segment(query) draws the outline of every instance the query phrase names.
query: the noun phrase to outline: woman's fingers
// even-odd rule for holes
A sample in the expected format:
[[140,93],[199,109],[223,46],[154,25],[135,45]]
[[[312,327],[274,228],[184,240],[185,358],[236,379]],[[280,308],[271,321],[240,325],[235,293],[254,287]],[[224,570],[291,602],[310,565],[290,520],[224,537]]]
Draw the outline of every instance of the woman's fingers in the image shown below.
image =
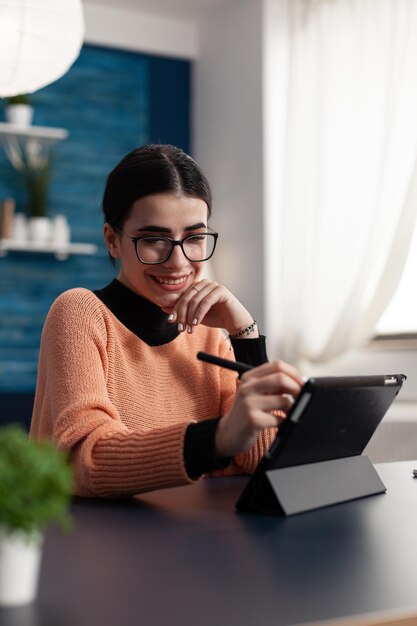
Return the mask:
[[192,330],[193,327],[200,323],[206,313],[218,299],[216,295],[221,288],[217,283],[201,281],[195,284],[183,298],[178,302],[178,316],[184,320],[184,324]]
[[191,332],[196,325],[200,323],[206,314],[215,303],[219,301],[222,287],[218,284],[207,280],[203,280],[195,284],[186,291],[177,302],[171,314],[173,316],[170,321],[177,323],[180,331],[186,331]]
[[224,295],[224,287],[216,283],[211,283],[205,286],[199,291],[198,295],[191,300],[188,312],[188,320],[194,322],[194,326],[202,322],[212,307],[216,304],[221,301]]
[[260,431],[266,428],[279,427],[292,405],[294,399],[299,393],[304,383],[302,376],[294,367],[282,361],[274,361],[257,367],[243,374],[238,385],[235,400],[230,410],[219,422],[216,437],[216,454],[230,456],[248,450],[254,443]]
[[163,309],[166,313],[170,313],[169,322],[178,324],[179,331],[187,331],[191,333],[197,325],[202,324],[211,327],[223,328],[231,334],[245,328],[253,322],[253,318],[238,299],[223,285],[208,279],[204,279],[195,283],[182,294],[171,309]]
[[298,395],[301,389],[301,385],[294,379],[282,373],[278,374],[273,373],[261,378],[251,379],[242,382],[239,386],[239,392],[242,396],[279,395],[291,396],[294,398]]
[[232,456],[248,450],[255,442],[260,432],[267,428],[278,428],[286,416],[287,404],[288,400],[281,396],[259,396],[249,403],[239,401],[230,412],[219,421],[215,439],[216,452],[219,457]]
[[247,406],[247,415],[252,426],[260,429],[271,426],[277,426],[286,416],[291,407],[292,403],[286,396],[278,395],[265,395],[263,396],[257,396],[252,398],[251,406]]
[[[275,360],[256,367],[249,371],[244,373],[241,377],[241,383],[253,380],[262,380],[269,376],[275,376],[276,378],[269,379],[268,382],[272,383],[273,380],[284,387],[288,379],[295,382],[299,391],[305,382],[302,376],[295,367],[281,360]],[[282,391],[282,393],[291,393],[291,391]]]

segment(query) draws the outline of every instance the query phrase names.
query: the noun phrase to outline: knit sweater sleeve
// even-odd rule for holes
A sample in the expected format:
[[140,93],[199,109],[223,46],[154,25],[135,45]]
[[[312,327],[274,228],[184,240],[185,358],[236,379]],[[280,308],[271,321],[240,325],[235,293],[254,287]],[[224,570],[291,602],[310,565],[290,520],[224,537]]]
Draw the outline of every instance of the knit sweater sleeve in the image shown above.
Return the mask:
[[178,423],[145,431],[128,429],[122,421],[117,408],[110,400],[108,388],[108,339],[106,325],[95,297],[86,290],[77,289],[62,295],[54,303],[47,317],[42,335],[37,386],[30,436],[37,439],[53,439],[58,449],[68,451],[74,472],[74,494],[84,496],[121,497],[154,489],[192,483],[184,468],[183,444],[187,423]]
[[266,340],[264,335],[260,335],[259,337],[252,339],[232,339],[231,342],[236,360],[246,363],[253,366],[257,366],[262,364],[268,362],[268,358],[266,348]]

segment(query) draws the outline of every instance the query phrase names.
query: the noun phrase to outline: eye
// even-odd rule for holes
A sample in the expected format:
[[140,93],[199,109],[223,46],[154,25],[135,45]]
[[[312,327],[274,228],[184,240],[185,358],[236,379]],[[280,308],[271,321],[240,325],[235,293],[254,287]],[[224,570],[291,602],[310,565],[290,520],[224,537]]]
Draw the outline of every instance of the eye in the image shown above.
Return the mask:
[[187,242],[192,243],[198,243],[205,240],[206,236],[205,234],[194,234],[196,235],[192,235],[186,238]]
[[139,240],[141,244],[142,245],[149,246],[149,247],[161,245],[165,245],[168,241],[164,238],[151,237],[149,238],[144,238]]

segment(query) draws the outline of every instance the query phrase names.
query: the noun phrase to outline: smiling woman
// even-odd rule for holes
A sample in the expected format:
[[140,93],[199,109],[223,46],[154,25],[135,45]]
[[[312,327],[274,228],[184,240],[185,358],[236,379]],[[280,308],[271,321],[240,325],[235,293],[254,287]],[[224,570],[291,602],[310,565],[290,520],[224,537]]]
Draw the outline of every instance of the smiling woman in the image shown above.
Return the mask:
[[[203,276],[204,262],[214,254],[218,234],[207,225],[211,212],[211,192],[205,176],[193,159],[177,148],[167,145],[147,145],[132,151],[109,174],[103,199],[104,239],[112,262],[118,265],[118,276],[107,286],[94,292],[79,288],[63,292],[51,306],[42,335],[37,387],[30,434],[33,438],[52,439],[58,448],[69,451],[74,470],[74,493],[83,496],[118,497],[181,484],[188,484],[205,474],[220,471],[231,474],[252,472],[272,441],[283,414],[274,410],[286,410],[303,385],[299,372],[284,362],[267,363],[265,342],[248,310],[226,287]],[[199,351],[245,361],[255,367],[244,374],[238,386],[235,373],[208,366],[195,358]]]

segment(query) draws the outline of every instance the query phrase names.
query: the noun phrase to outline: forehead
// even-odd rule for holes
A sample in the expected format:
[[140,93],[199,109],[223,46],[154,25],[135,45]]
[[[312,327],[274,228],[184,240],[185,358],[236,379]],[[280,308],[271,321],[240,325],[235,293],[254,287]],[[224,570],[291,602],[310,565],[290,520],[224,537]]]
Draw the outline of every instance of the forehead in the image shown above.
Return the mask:
[[203,199],[186,196],[179,196],[172,194],[153,194],[140,199],[133,204],[127,221],[132,226],[139,228],[150,225],[163,227],[172,229],[181,228],[200,222],[207,224],[208,210],[207,205]]

